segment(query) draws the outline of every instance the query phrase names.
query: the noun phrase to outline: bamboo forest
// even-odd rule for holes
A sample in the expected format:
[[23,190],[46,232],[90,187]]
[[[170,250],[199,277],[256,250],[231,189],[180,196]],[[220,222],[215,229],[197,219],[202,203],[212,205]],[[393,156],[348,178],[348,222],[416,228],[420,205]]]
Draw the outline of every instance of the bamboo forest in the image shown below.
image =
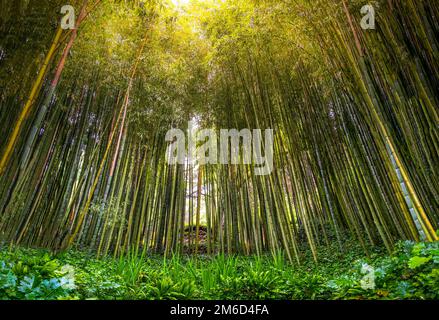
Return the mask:
[[439,300],[439,1],[429,0],[0,0],[0,300]]

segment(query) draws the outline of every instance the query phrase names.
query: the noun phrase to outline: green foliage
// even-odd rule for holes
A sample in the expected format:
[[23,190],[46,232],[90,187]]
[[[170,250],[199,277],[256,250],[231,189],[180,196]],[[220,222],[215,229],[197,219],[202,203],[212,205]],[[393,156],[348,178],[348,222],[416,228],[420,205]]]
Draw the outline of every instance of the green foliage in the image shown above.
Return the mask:
[[[60,254],[56,258],[45,252],[19,249],[12,251],[0,251],[0,298],[5,299],[164,299],[170,300],[185,299],[401,299],[439,299],[439,243],[417,243],[406,241],[398,244],[392,256],[384,255],[380,249],[373,250],[370,258],[364,258],[360,248],[354,243],[345,243],[346,253],[338,256],[336,246],[321,249],[320,262],[317,264],[312,261],[311,253],[305,252],[303,264],[299,265],[292,265],[287,262],[282,252],[272,256],[249,257],[220,255],[211,257],[201,256],[196,258],[184,256],[163,257],[138,255],[133,251],[118,259],[108,258],[97,259],[88,254],[73,251]],[[364,287],[364,278],[373,271],[373,282]]]
[[390,257],[385,257],[376,262],[374,271],[375,277],[375,288],[372,290],[365,290],[360,287],[358,279],[360,266],[356,268],[357,281],[351,287],[340,288],[338,297],[348,298],[369,299],[377,299],[381,298],[390,299],[439,299],[439,243],[415,243],[410,241],[406,241],[398,244],[394,254]]
[[180,280],[179,282],[175,282],[171,278],[167,277],[161,278],[156,278],[154,284],[146,284],[147,292],[147,296],[152,299],[156,299],[160,300],[165,299],[171,300],[184,299],[188,299],[193,298],[195,290],[195,285],[193,281],[185,279]]
[[74,274],[71,268],[65,266],[61,266],[59,261],[53,258],[47,253],[24,251],[20,250],[13,252],[2,252],[0,256],[0,299],[16,299],[37,300],[42,299],[46,300],[55,299],[68,298],[71,292],[75,289],[74,278]]
[[426,263],[431,260],[431,257],[423,257],[415,256],[409,259],[408,266],[412,269],[416,269],[416,268],[421,266],[425,264]]

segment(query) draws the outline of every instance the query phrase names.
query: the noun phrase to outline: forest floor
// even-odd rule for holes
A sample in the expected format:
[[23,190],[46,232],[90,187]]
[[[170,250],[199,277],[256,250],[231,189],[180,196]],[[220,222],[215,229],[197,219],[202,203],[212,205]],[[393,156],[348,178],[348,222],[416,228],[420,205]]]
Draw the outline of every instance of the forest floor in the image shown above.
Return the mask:
[[8,248],[0,249],[0,299],[186,299],[439,299],[439,243],[415,243],[407,241],[398,243],[390,256],[380,247],[371,248],[369,258],[353,240],[345,244],[344,252],[340,253],[336,245],[319,248],[319,263],[314,262],[310,252],[305,251],[300,265],[291,265],[282,253],[266,256],[217,255],[177,256],[166,258],[159,256],[142,257],[131,255],[116,259],[110,257],[97,259],[92,254],[81,251],[71,251],[55,254],[40,249]]

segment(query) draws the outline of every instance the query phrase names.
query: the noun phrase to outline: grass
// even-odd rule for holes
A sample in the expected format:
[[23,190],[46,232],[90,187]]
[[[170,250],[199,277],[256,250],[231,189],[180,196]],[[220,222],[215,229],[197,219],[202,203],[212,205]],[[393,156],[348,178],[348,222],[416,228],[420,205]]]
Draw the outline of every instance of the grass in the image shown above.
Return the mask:
[[78,251],[70,251],[55,255],[45,250],[17,248],[10,250],[6,249],[0,250],[0,299],[7,299],[275,299],[439,299],[439,243],[415,243],[407,241],[398,244],[394,253],[390,257],[380,248],[371,249],[371,255],[367,258],[359,247],[353,241],[346,243],[346,251],[340,254],[335,246],[320,249],[319,263],[314,263],[309,252],[305,252],[302,265],[292,265],[286,261],[282,251],[273,256],[252,256],[248,257],[236,255],[197,256],[174,256],[167,258],[160,256],[137,256],[133,252],[119,259],[107,258],[96,259],[91,254]]

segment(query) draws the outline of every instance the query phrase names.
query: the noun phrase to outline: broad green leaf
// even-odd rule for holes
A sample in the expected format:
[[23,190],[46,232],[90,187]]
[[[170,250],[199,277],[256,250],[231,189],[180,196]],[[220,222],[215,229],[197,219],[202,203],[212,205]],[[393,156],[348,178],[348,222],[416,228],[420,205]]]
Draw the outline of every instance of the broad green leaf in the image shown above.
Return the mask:
[[423,265],[432,259],[430,258],[432,257],[424,257],[414,256],[409,260],[408,264],[411,269],[414,269]]

